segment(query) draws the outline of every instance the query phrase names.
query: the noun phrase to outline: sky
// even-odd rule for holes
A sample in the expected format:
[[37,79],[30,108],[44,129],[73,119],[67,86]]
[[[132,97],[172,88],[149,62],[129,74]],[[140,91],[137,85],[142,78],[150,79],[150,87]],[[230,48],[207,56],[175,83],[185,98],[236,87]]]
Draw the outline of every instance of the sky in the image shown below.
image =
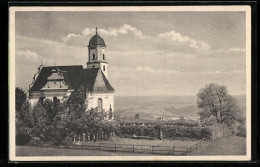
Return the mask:
[[98,27],[98,34],[104,39],[107,46],[106,51],[106,57],[108,62],[109,80],[116,91],[115,96],[160,96],[183,95],[192,96],[197,94],[200,88],[204,87],[207,83],[215,83],[226,86],[230,94],[235,95],[246,95],[246,33],[245,12],[158,12],[101,12],[95,11],[73,12],[41,11],[43,12],[27,11],[20,11],[15,13],[15,66],[16,85],[27,91],[29,85],[32,81],[33,76],[37,71],[42,62],[44,66],[63,65],[82,65],[85,67],[88,60],[88,50],[87,46],[90,39],[95,33],[95,28]]

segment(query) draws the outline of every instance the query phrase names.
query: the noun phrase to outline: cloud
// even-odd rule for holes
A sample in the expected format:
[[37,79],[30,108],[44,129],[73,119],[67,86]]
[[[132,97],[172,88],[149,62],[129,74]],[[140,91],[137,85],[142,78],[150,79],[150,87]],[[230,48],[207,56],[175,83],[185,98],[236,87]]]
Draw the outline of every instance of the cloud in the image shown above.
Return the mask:
[[22,59],[26,59],[28,61],[29,59],[29,61],[33,60],[37,60],[39,57],[39,55],[35,52],[30,51],[32,50],[17,50],[16,53],[16,57],[18,57]]
[[161,69],[154,69],[149,66],[139,66],[135,68],[135,72],[148,73],[148,74],[161,75],[177,74],[179,74],[182,72],[173,70]]
[[208,50],[212,47],[207,43],[203,41],[197,40],[196,40],[188,36],[185,36],[173,30],[168,32],[162,33],[161,33],[157,36],[160,38],[167,39],[165,40],[170,40],[174,42],[177,42],[184,43],[188,44],[190,48],[197,49]]
[[[98,34],[109,36],[127,35],[128,34],[132,33],[135,37],[141,38],[145,38],[144,37],[143,33],[139,30],[132,26],[127,24],[124,24],[118,27],[111,27],[107,29],[109,30],[103,29],[98,29]],[[95,28],[86,28],[82,31],[83,32],[79,34],[71,33],[67,35],[68,36],[62,38],[62,41],[66,43],[67,42],[74,38],[84,38],[86,36],[93,35],[95,32],[96,31]]]
[[227,50],[221,49],[217,50],[217,52],[224,53],[233,53],[236,52],[234,53],[240,52],[244,52],[247,50],[245,48],[241,48],[231,47],[233,48],[225,49]]
[[225,71],[220,71],[216,70],[218,71],[211,71],[203,72],[201,73],[205,75],[212,74],[218,74],[222,75],[225,74],[223,75],[236,74],[245,74],[246,71],[244,70],[239,70]]

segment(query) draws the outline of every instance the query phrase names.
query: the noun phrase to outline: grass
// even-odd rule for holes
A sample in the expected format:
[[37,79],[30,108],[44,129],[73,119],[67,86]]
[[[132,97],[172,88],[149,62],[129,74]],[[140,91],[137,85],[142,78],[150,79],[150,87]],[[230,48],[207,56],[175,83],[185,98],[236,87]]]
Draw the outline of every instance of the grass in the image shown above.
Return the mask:
[[83,150],[67,149],[49,148],[40,147],[26,146],[16,146],[16,156],[140,156],[149,155],[147,154],[128,153],[118,152],[109,152],[103,151],[87,150]]
[[120,144],[138,145],[153,145],[168,146],[173,147],[171,146],[185,147],[189,147],[197,143],[199,141],[197,140],[167,140],[169,139],[158,140],[160,139],[154,140],[139,139],[123,138],[115,137],[111,139],[113,140],[101,142],[103,143]]
[[[116,152],[88,150],[62,149],[56,148],[48,148],[28,146],[16,146],[16,155],[19,156],[138,156],[153,155],[151,154],[134,153]],[[233,136],[229,136],[224,138],[214,140],[207,143],[197,150],[193,151],[190,155],[246,155],[246,138],[244,137]],[[104,141],[101,143],[118,144],[141,145],[153,145],[170,146],[189,147],[195,144],[198,141],[187,140],[183,141],[179,140],[152,140],[121,138],[116,137],[108,141]]]
[[190,155],[246,155],[246,139],[245,137],[233,136],[228,136],[228,137],[217,139],[207,143],[197,150],[193,151]]
[[[64,149],[54,148],[35,147],[31,146],[16,146],[16,155],[19,156],[127,156],[131,155],[132,156],[136,156],[140,155],[143,156],[147,155],[151,155],[152,154],[144,153],[146,154],[140,153],[130,153],[116,152],[89,150]],[[106,141],[101,141],[101,143],[106,143],[112,146],[115,144],[119,144],[138,145],[152,145],[157,146],[155,145],[166,146],[172,148],[173,146],[182,147],[189,147],[193,145],[197,142],[199,141],[195,140],[187,140],[183,141],[179,140],[166,140],[168,139],[160,140],[153,140],[137,139],[123,138],[115,137],[110,140]],[[91,142],[89,143],[93,143],[95,142]]]

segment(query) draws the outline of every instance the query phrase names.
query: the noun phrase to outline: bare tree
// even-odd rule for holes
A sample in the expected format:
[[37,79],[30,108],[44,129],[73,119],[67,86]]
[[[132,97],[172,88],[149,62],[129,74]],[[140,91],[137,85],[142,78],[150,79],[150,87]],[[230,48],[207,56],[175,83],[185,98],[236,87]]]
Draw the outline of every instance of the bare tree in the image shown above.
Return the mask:
[[212,83],[211,84],[207,84],[204,88],[200,89],[199,93],[197,95],[198,99],[197,100],[197,105],[200,110],[202,110],[197,114],[199,114],[202,121],[208,118],[213,115],[214,116],[215,116],[218,123],[229,122],[227,121],[239,119],[238,118],[239,107],[237,104],[235,98],[229,95],[228,94],[226,86],[222,86]]

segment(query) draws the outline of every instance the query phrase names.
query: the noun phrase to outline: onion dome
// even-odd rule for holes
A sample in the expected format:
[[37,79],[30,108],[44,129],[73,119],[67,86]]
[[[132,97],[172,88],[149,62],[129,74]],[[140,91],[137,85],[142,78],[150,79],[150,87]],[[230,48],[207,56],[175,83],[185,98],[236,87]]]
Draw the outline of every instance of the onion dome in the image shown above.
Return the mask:
[[96,30],[96,35],[95,35],[90,39],[89,43],[89,47],[94,47],[98,46],[105,47],[106,46],[105,43],[104,39],[98,35],[97,31],[97,27]]

